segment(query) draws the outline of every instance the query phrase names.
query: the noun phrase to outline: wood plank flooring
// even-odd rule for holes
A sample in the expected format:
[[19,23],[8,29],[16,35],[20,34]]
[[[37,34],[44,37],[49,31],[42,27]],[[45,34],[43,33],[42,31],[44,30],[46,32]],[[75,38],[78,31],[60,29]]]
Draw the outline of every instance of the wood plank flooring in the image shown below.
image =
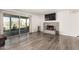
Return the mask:
[[21,37],[17,36],[9,37],[6,41],[6,43],[4,47],[0,47],[0,50],[78,50],[79,48],[79,39],[74,37],[66,36],[62,35],[58,36],[59,35],[53,35],[42,33],[33,33],[31,34],[23,34],[19,36]]

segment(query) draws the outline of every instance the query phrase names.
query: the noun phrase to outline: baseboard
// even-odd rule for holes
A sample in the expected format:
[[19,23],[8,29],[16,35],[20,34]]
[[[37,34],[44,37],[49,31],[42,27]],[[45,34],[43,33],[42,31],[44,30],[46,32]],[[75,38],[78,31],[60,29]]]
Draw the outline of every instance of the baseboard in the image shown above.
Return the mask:
[[60,35],[68,36],[73,37],[77,37],[77,36],[65,34],[61,34],[60,32]]

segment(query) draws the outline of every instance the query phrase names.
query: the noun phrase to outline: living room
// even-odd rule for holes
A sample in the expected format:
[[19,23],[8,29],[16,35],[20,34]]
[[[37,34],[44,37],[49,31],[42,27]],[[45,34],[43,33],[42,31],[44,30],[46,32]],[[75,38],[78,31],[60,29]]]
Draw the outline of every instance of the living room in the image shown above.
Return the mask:
[[[74,9],[1,9],[0,12],[0,34],[6,36],[7,38],[8,39],[4,40],[5,42],[4,46],[0,47],[0,49],[5,50],[15,49],[20,50],[18,49],[24,50],[22,49],[28,50],[26,49],[33,50],[57,50],[66,49],[64,50],[69,49],[67,50],[72,49],[79,49],[78,45],[77,47],[75,46],[79,44],[78,36],[79,38],[79,28],[78,26],[79,22],[78,18],[79,20],[78,14],[79,16],[79,10],[77,9],[78,10]],[[9,23],[8,24],[10,25],[6,25],[5,23],[6,22],[7,18],[6,17],[10,18],[9,19]],[[11,22],[15,19],[17,18],[17,21],[14,21],[14,23]],[[22,20],[26,20],[27,21],[22,21]],[[6,34],[6,33],[10,33],[11,34]],[[5,20],[5,21],[4,23],[4,18]],[[7,29],[9,30],[4,30]],[[13,20],[12,19],[13,16]]]

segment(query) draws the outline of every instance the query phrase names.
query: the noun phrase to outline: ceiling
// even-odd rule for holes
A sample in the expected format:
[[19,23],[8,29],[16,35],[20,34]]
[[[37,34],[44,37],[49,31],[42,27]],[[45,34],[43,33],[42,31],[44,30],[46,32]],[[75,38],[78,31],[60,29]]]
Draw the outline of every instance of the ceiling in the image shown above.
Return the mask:
[[37,14],[41,15],[46,14],[52,13],[60,11],[68,10],[72,12],[79,12],[79,9],[10,9],[10,12],[12,10],[13,11],[17,11],[26,13]]
[[14,9],[18,11],[25,12],[35,14],[46,14],[53,13],[61,10],[57,9]]

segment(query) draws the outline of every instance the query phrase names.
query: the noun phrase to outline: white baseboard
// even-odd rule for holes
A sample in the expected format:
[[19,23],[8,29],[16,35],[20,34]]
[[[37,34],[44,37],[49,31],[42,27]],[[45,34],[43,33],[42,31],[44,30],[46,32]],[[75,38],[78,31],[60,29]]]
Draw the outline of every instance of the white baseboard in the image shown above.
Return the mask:
[[78,37],[76,35],[72,35],[61,33],[60,34],[60,35],[64,35],[74,37]]

